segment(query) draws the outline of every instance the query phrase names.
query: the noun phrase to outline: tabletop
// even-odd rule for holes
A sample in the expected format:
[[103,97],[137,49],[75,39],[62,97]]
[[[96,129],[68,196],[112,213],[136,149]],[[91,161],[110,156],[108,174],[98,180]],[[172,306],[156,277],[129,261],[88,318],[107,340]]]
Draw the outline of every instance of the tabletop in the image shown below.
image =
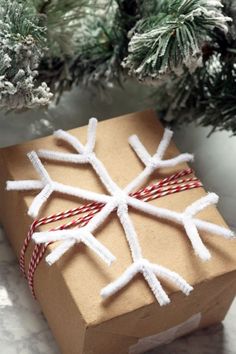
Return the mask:
[[[105,99],[84,89],[76,88],[70,93],[65,94],[58,106],[52,105],[48,111],[26,112],[18,114],[12,113],[0,115],[0,146],[5,146],[17,143],[36,137],[49,134],[55,129],[60,128],[67,129],[87,124],[88,118],[95,115],[100,119],[104,119],[150,107],[150,101],[145,87],[135,85],[131,82],[126,84],[124,89],[114,87],[107,92]],[[26,283],[20,273],[17,261],[2,230],[0,229],[0,337],[1,354],[60,354],[59,350],[37,303],[31,296]],[[175,129],[175,141],[179,149],[184,152],[194,153],[195,157],[194,168],[198,176],[202,181],[207,190],[216,192],[220,197],[219,207],[220,211],[232,229],[236,230],[235,208],[236,204],[236,190],[235,185],[236,167],[235,163],[236,149],[236,137],[232,137],[226,132],[218,132],[207,138],[210,128],[203,128],[193,124]],[[153,350],[148,354],[236,354],[236,300],[222,324],[200,331]]]

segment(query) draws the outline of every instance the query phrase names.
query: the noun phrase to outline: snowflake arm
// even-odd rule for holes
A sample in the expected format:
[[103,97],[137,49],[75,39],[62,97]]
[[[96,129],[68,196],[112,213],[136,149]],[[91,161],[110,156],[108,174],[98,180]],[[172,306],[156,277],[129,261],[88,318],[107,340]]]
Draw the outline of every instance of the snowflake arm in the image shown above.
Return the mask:
[[[85,146],[80,143],[80,141],[73,136],[68,133],[61,130],[57,131],[54,135],[61,140],[65,141],[74,148],[77,152],[77,154],[67,154],[46,150],[39,150],[39,157],[46,158],[52,160],[56,159],[58,161],[65,161],[74,163],[87,163],[91,165],[99,177],[102,183],[109,193],[113,196],[117,191],[119,194],[119,189],[118,187],[111,178],[102,162],[98,160],[93,150],[95,145],[95,141],[97,121],[95,118],[91,118],[89,122],[88,129],[88,134],[87,143]],[[82,158],[82,162],[81,161],[77,158]]]
[[133,261],[137,261],[143,258],[141,249],[135,229],[133,224],[129,216],[127,204],[123,203],[118,206],[117,214],[119,218],[120,222],[123,227],[126,237],[127,241],[129,245]]
[[18,191],[16,190],[20,191],[35,190],[42,189],[44,186],[42,182],[41,181],[31,180],[23,180],[19,181],[7,181],[6,188],[9,191],[13,190]]
[[157,149],[156,153],[152,157],[148,152],[139,139],[135,134],[129,138],[129,142],[131,146],[145,166],[145,169],[132,181],[128,184],[124,190],[128,194],[136,188],[143,184],[148,177],[150,177],[153,172],[158,169],[164,167],[171,167],[175,166],[180,163],[184,162],[193,161],[193,155],[187,153],[181,154],[178,156],[167,160],[163,160],[163,157],[170,143],[173,133],[173,132],[168,129],[165,129],[163,137]]
[[105,262],[110,266],[116,258],[112,253],[95,238],[89,230],[92,229],[96,229],[104,220],[115,208],[113,201],[106,204],[99,214],[99,223],[97,217],[92,219],[89,225],[85,228],[80,228],[72,230],[63,230],[44,232],[37,232],[33,234],[32,239],[37,243],[43,243],[47,244],[51,242],[61,241],[60,245],[57,246],[46,258],[47,263],[51,265],[61,258],[65,253],[77,243],[82,243],[88,247],[94,252]]
[[32,238],[35,242],[39,244],[43,243],[47,244],[51,242],[61,241],[61,244],[53,249],[49,255],[46,258],[47,263],[51,265],[61,258],[67,251],[77,243],[82,242],[92,250],[103,260],[109,265],[115,260],[115,258],[108,249],[107,249],[92,235],[95,231],[106,219],[116,207],[114,200],[112,200],[104,206],[101,211],[94,216],[85,227],[77,228],[70,230],[62,230],[41,232],[37,232],[33,234]]
[[60,129],[54,133],[54,136],[59,139],[68,143],[68,145],[70,145],[76,150],[78,154],[84,155],[86,151],[86,147],[84,146],[83,145],[78,139],[67,132]]
[[183,213],[172,211],[168,209],[162,208],[157,207],[131,197],[128,197],[128,201],[129,205],[136,209],[140,210],[148,214],[162,219],[166,219],[183,225],[184,228],[197,255],[203,260],[207,260],[211,257],[209,252],[202,242],[200,237],[198,233],[198,228],[202,230],[222,236],[226,238],[230,238],[234,237],[234,233],[230,230],[226,228],[199,219],[193,218],[194,215],[208,206],[217,203],[219,197],[214,193],[210,193],[196,201],[186,208]]
[[96,141],[96,135],[97,123],[97,119],[93,117],[89,121],[87,136],[86,152],[87,151],[91,153],[94,150]]
[[[46,170],[43,166],[41,162],[38,158],[36,152],[32,152],[28,154],[28,158],[29,158],[33,166],[37,172],[41,180],[41,186],[42,190],[41,191],[34,199],[28,211],[29,216],[30,215],[35,216],[38,214],[39,210],[52,193],[53,192],[52,183],[53,183],[49,175]],[[21,186],[23,190],[25,187],[26,181],[12,181],[7,183],[7,190],[11,189],[12,190],[16,186],[19,191],[20,186]],[[37,182],[39,187],[40,185],[39,181],[35,181],[32,183],[33,181],[29,181],[29,187],[34,187],[33,190],[37,186]]]
[[42,150],[38,150],[38,156],[48,160],[64,162],[68,162],[78,164],[86,164],[87,162],[87,161],[86,157],[71,153],[71,154],[68,153],[56,152],[48,150],[40,149]]
[[[136,198],[129,197],[128,200],[129,205],[133,207],[138,210],[143,211],[148,214],[159,218],[169,220],[181,224],[182,222],[183,213],[176,212],[168,209],[156,207],[156,206],[148,204],[140,200],[134,199]],[[201,230],[205,231],[221,236],[225,237],[227,239],[234,237],[234,233],[230,230],[224,227],[199,219],[193,218],[192,220],[196,227],[197,227]],[[212,194],[215,195],[213,199],[217,197],[214,193],[210,193],[212,199]],[[209,194],[203,197],[204,198],[208,196]],[[211,203],[214,204],[216,203]]]
[[46,258],[47,263],[50,265],[54,264],[58,260],[71,248],[77,243],[83,243],[99,256],[101,259],[109,265],[111,265],[115,258],[110,251],[99,242],[86,228],[75,229],[73,230],[64,230],[49,232],[38,232],[34,233],[33,238],[34,241],[39,244],[44,243],[59,241],[62,243],[54,249]]
[[84,190],[77,187],[68,186],[61,183],[56,182],[51,179],[48,173],[38,157],[36,152],[33,151],[27,155],[39,176],[41,181],[28,180],[20,181],[7,181],[7,190],[29,190],[42,189],[40,193],[35,197],[28,211],[28,214],[33,217],[37,216],[40,210],[43,205],[48,199],[53,192],[57,192],[73,196],[87,200],[101,202],[106,203],[110,200],[109,196],[89,191]]
[[156,276],[159,276],[160,278],[168,280],[178,287],[184,294],[188,295],[193,289],[181,276],[174,272],[173,272],[166,268],[159,265],[153,264],[145,259],[140,259],[139,261],[135,262],[125,270],[125,272],[117,279],[104,288],[103,288],[101,292],[101,296],[105,299],[113,295],[127,285],[137,274],[141,273],[144,277],[149,285],[158,301],[161,306],[168,304],[170,301],[169,297],[166,294]]
[[129,137],[129,143],[132,148],[135,152],[139,158],[143,163],[146,167],[149,164],[150,160],[150,155],[146,149],[141,142],[137,135],[133,135]]

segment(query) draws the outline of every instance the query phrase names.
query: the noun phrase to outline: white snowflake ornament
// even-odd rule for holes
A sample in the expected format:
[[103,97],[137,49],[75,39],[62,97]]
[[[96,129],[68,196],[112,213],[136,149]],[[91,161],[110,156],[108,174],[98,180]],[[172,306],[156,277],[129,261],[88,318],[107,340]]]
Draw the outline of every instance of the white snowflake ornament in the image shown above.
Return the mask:
[[[163,159],[173,134],[170,130],[166,129],[155,154],[151,156],[136,135],[129,138],[130,144],[145,167],[141,173],[123,189],[122,189],[113,181],[102,162],[98,159],[94,151],[95,146],[97,121],[94,117],[89,120],[87,143],[83,145],[78,139],[66,132],[59,130],[53,135],[72,146],[76,152],[75,154],[44,150],[29,153],[29,158],[40,178],[39,180],[13,181],[8,181],[7,190],[41,190],[39,194],[35,197],[29,209],[29,215],[34,217],[38,215],[39,211],[42,206],[54,192],[58,192],[91,201],[101,202],[105,205],[84,227],[70,230],[44,231],[34,233],[33,240],[39,244],[46,244],[57,241],[61,241],[45,259],[50,265],[61,258],[63,254],[77,243],[82,242],[95,252],[99,257],[109,264],[113,262],[115,258],[106,247],[101,244],[93,235],[96,231],[115,209],[122,226],[131,252],[133,262],[120,277],[101,290],[101,297],[106,298],[116,293],[125,286],[138,274],[142,274],[160,305],[168,304],[170,300],[160,283],[159,279],[166,279],[187,295],[194,289],[178,274],[160,265],[154,264],[145,259],[133,224],[128,211],[130,207],[157,218],[171,221],[183,226],[195,252],[203,260],[210,259],[210,253],[202,241],[198,231],[201,230],[227,238],[233,238],[233,234],[230,230],[212,223],[196,218],[196,214],[210,205],[218,203],[218,195],[210,193],[191,204],[182,212],[178,212],[148,204],[129,195],[130,193],[145,182],[153,172],[162,167],[171,167],[183,162],[191,161],[194,157],[189,154],[181,154],[176,157],[167,160]],[[63,184],[52,180],[41,162],[40,158],[79,164],[90,164],[98,176],[109,194],[101,194]]]

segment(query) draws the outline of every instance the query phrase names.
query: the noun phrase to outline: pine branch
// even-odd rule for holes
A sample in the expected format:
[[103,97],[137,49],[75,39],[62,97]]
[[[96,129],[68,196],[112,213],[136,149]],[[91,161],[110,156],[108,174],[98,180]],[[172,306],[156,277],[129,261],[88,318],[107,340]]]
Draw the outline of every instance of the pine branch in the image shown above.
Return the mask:
[[102,7],[101,2],[97,2],[97,10],[94,14],[94,2],[89,4],[84,18],[79,19],[75,43],[71,46],[74,50],[74,54],[63,57],[54,58],[51,63],[44,60],[42,63],[42,72],[48,75],[48,65],[55,71],[48,78],[43,76],[43,79],[50,82],[59,97],[65,90],[69,90],[75,84],[81,83],[92,88],[104,89],[114,82],[120,84],[123,70],[121,66],[121,62],[127,53],[128,43],[127,33],[135,24],[139,15],[136,0],[111,0],[105,2]]
[[[176,124],[185,124],[193,121],[204,126],[211,126],[211,130],[210,134],[218,130],[224,130],[231,131],[235,136],[236,132],[236,84],[236,41],[235,20],[229,24],[229,32],[226,34],[216,29],[214,32],[214,41],[206,43],[202,46],[203,65],[197,69],[194,73],[190,73],[186,68],[180,78],[174,75],[157,89],[153,96],[156,101],[158,106],[165,114],[165,119]],[[230,0],[225,2],[227,6],[224,9],[224,14],[235,19],[236,9],[234,2]]]
[[[38,14],[40,14],[43,19],[47,32],[47,43],[49,51],[47,57],[53,58],[58,57],[63,58],[68,55],[74,55],[75,44],[77,33],[77,29],[79,26],[81,18],[85,15],[87,8],[90,8],[91,4],[91,0],[59,0],[41,0],[37,2],[36,0],[36,7]],[[93,4],[96,8],[96,1],[92,0]]]
[[41,26],[39,21],[33,8],[28,1],[24,2],[7,0],[1,0],[0,3],[0,68],[0,107],[10,109],[34,108],[39,106],[48,104],[51,97],[49,89],[45,83],[37,84],[35,77],[37,76],[37,68],[40,61],[45,44],[45,29]]
[[166,83],[157,90],[156,94],[158,107],[160,107],[166,112],[165,119],[176,124],[185,124],[194,121],[203,126],[212,126],[210,134],[215,131],[222,130],[231,131],[235,136],[236,132],[236,70],[235,66],[236,52],[227,54],[227,58],[220,54],[214,54],[204,63],[203,67],[197,69],[194,74],[190,74],[187,70],[180,78],[177,77],[170,82]]
[[164,74],[173,72],[179,75],[183,73],[183,67],[187,67],[191,73],[197,68],[202,65],[202,52],[201,48],[204,42],[210,40],[214,29],[217,28],[225,33],[228,30],[227,23],[231,19],[222,14],[221,9],[221,3],[216,0],[181,0],[167,1],[163,1],[159,13],[141,20],[137,24],[135,28],[131,33],[131,39],[129,45],[129,53],[123,64],[129,70],[129,74],[137,76],[141,80],[147,78],[157,79]]
[[104,89],[114,83],[122,84],[127,72],[148,84],[160,85],[153,98],[159,102],[158,107],[167,113],[167,117],[178,123],[196,121],[203,125],[212,125],[213,129],[224,129],[231,130],[236,134],[235,116],[236,112],[236,75],[235,71],[236,59],[236,6],[234,0],[223,0],[224,8],[218,0],[125,0],[0,0],[0,106],[6,110],[11,109],[36,108],[49,103],[52,96],[50,89],[58,99],[65,90],[70,90],[72,86],[81,83],[95,89]]
[[51,3],[51,0],[34,0],[33,2],[36,9],[39,14],[46,14],[47,12],[48,7]]

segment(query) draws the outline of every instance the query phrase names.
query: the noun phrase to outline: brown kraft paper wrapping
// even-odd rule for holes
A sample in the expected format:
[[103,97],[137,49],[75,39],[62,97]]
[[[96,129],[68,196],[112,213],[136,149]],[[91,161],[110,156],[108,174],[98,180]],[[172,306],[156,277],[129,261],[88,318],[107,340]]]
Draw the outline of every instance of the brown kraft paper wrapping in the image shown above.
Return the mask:
[[[81,245],[76,246],[59,261],[50,268],[43,259],[35,272],[35,290],[37,298],[63,354],[125,354],[140,338],[157,334],[185,321],[196,313],[201,313],[200,328],[222,321],[234,297],[236,289],[236,241],[229,241],[216,235],[200,232],[203,240],[211,252],[212,258],[209,262],[203,262],[195,256],[189,241],[182,227],[170,222],[155,219],[136,211],[130,210],[130,214],[138,235],[144,256],[152,262],[159,264],[179,273],[194,287],[194,291],[187,297],[171,286],[163,281],[162,285],[171,298],[171,304],[163,307],[159,306],[142,276],[138,276],[127,286],[116,295],[106,301],[102,301],[99,290],[122,274],[131,261],[130,252],[123,231],[114,212],[96,234],[96,236],[118,259],[109,267],[88,249]],[[95,151],[116,183],[121,187],[125,186],[142,170],[143,166],[128,144],[128,137],[133,134],[137,134],[149,152],[154,153],[162,137],[163,129],[160,123],[152,111],[144,111],[100,122],[98,126]],[[32,220],[26,213],[33,197],[33,192],[7,192],[5,188],[6,180],[38,179],[37,175],[26,155],[29,151],[44,148],[60,151],[73,152],[67,145],[50,136],[0,150],[1,175],[0,218],[7,235],[18,257]],[[85,166],[43,161],[52,179],[56,181],[98,192],[105,192],[98,178],[89,166]],[[150,202],[154,205],[180,211],[206,193],[202,187],[164,197]],[[77,199],[54,194],[39,215],[44,216],[78,206],[84,202]],[[215,207],[209,207],[197,215],[201,218],[225,227],[225,222]],[[162,169],[153,175],[152,182],[168,174],[177,172],[188,165],[182,164],[174,168]],[[70,131],[84,143],[86,140],[87,126]],[[170,158],[177,155],[178,151],[172,141],[164,158]],[[29,262],[33,247],[31,244],[26,254],[26,265]]]

